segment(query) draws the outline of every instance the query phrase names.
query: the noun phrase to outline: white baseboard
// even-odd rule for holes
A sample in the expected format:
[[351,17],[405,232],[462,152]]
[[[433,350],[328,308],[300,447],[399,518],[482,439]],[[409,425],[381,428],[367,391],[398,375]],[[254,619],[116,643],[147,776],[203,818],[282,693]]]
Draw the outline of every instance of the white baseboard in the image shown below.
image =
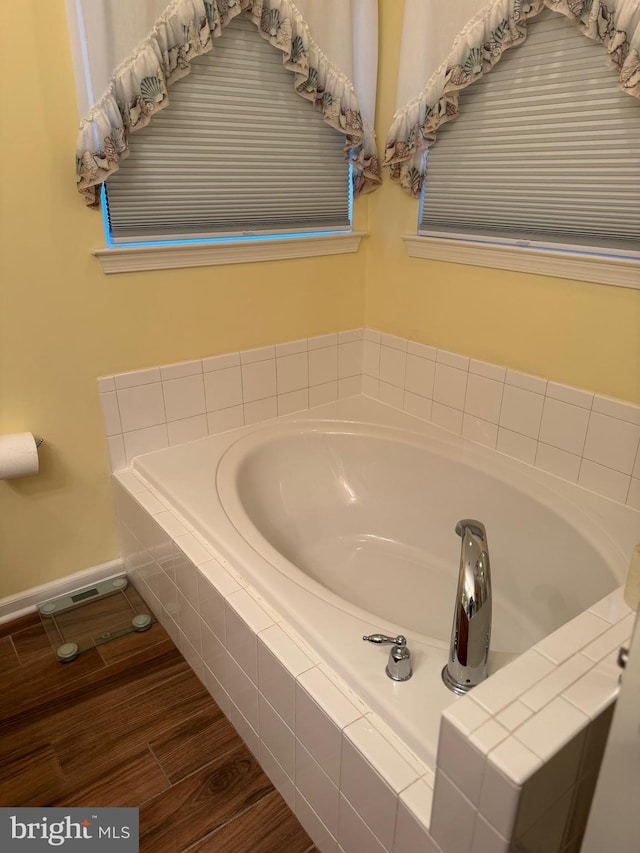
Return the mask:
[[119,558],[30,589],[23,592],[0,600],[0,624],[12,620],[35,610],[37,604],[87,585],[124,573],[124,564]]

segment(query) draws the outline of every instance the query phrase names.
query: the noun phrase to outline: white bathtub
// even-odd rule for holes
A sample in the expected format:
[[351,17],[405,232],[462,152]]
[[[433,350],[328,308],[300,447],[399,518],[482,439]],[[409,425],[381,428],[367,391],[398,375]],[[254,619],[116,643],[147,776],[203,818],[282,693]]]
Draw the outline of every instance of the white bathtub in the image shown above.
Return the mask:
[[[635,514],[613,502],[365,398],[354,398],[274,422],[249,427],[138,457],[132,468],[194,527],[355,691],[430,767],[434,767],[441,709],[459,700],[440,681],[447,655],[460,548],[454,528],[460,518],[479,518],[487,528],[493,578],[494,616],[490,672],[495,671],[622,583],[635,532]],[[397,684],[384,675],[388,649],[362,642],[362,635],[375,632],[406,634],[413,658],[414,678]]]

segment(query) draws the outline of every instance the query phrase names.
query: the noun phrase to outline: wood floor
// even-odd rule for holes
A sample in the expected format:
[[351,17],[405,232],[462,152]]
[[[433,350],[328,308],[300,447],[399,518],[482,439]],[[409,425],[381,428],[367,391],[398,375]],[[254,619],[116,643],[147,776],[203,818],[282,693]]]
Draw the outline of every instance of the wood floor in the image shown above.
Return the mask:
[[316,848],[224,715],[158,623],[145,633],[132,634],[86,652],[71,663],[60,664],[36,613],[0,626],[0,806],[139,806],[141,852],[160,853],[312,853]]

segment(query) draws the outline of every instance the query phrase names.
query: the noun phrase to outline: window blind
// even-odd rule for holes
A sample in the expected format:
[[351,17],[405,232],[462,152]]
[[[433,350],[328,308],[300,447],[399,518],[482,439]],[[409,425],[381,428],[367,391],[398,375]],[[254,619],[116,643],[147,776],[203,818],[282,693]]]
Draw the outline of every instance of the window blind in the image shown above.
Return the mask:
[[440,129],[437,142],[427,152],[427,172],[421,207],[419,234],[486,238],[516,243],[559,244],[638,252],[640,233],[640,102],[617,89],[615,72],[607,66],[603,47],[588,40],[561,15],[546,11],[530,22],[525,44],[507,51],[490,72],[459,93],[460,117]]
[[152,119],[148,126],[130,137],[131,154],[106,183],[106,209],[113,243],[140,241],[343,230],[350,229],[350,168],[343,155],[344,137],[323,122],[321,113],[293,90],[294,75],[282,65],[282,53],[261,38],[254,24],[239,15],[226,28],[210,53],[193,60],[190,74],[170,87],[169,106]]

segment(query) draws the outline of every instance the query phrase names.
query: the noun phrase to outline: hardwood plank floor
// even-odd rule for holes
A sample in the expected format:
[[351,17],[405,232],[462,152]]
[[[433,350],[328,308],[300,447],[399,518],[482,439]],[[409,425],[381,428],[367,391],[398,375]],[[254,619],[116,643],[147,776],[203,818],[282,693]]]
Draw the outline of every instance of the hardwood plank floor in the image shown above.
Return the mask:
[[0,626],[0,664],[3,675],[0,699],[0,806],[132,806],[140,809],[140,850],[147,853],[317,853],[316,848],[231,725],[159,624],[145,632],[120,638],[81,655],[73,663],[59,663],[37,613]]

